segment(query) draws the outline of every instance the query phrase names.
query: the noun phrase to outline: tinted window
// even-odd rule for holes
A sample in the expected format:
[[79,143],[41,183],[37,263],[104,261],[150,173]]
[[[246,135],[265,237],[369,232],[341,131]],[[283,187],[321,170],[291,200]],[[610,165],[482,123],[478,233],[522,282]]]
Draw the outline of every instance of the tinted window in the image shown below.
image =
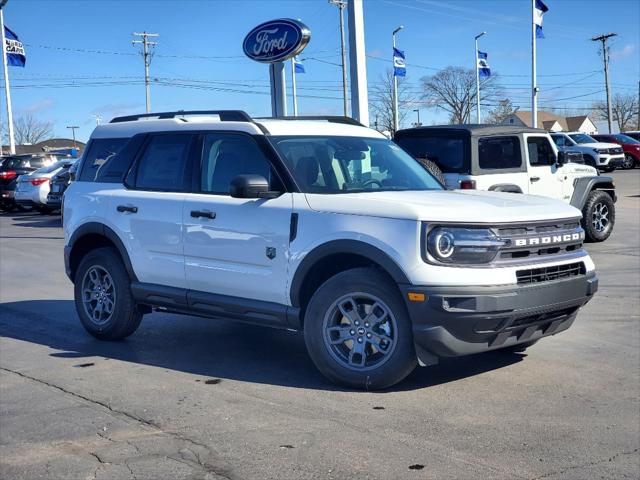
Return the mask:
[[597,143],[597,141],[591,137],[585,134],[571,134],[570,137],[572,139],[577,143],[580,144]]
[[146,147],[144,152],[138,161],[135,184],[136,189],[170,191],[183,191],[187,182],[187,168],[188,152],[193,136],[191,135],[165,134],[152,136]]
[[81,172],[78,178],[81,181],[96,181],[98,174],[102,167],[113,159],[122,149],[127,142],[129,138],[113,138],[111,139],[95,139],[91,141],[88,150],[85,152]]
[[464,151],[465,140],[463,138],[441,137],[404,137],[397,139],[397,142],[415,158],[426,158],[436,163],[443,172],[462,172],[464,167],[465,152]]
[[556,145],[560,147],[565,146],[565,141],[563,136],[552,136],[552,138],[554,141]]
[[539,166],[552,165],[556,163],[556,155],[548,139],[543,137],[529,137],[527,140],[528,153],[529,157],[529,162],[531,166]]
[[479,167],[482,169],[507,169],[518,168],[522,166],[520,144],[519,137],[485,137],[479,138],[478,143]]
[[[201,181],[201,191],[209,193],[229,194],[231,180],[238,175],[245,174],[256,174],[265,177],[271,184],[273,175],[268,161],[256,143],[254,139],[249,136],[234,134],[217,133],[206,135],[203,145],[203,155]],[[272,185],[272,190],[282,190],[279,186]]]
[[302,191],[312,193],[340,193],[407,190],[442,190],[440,183],[415,160],[396,144],[386,139],[331,136],[293,136],[289,137],[273,137],[288,167]]

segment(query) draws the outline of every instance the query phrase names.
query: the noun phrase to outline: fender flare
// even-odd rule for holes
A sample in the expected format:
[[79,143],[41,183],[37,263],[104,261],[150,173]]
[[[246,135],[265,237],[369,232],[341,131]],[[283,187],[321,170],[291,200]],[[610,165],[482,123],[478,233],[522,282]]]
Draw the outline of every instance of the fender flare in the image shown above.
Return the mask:
[[517,185],[513,184],[495,184],[489,188],[489,191],[504,192],[513,193],[517,193],[522,194],[523,192],[521,188]]
[[614,203],[617,199],[615,194],[615,190],[612,177],[607,176],[598,176],[594,177],[580,177],[575,180],[574,190],[571,199],[570,204],[578,209],[582,210],[587,198],[591,191],[596,190],[600,190],[605,191],[611,195]]
[[[114,230],[104,224],[97,222],[89,222],[78,227],[71,237],[67,246],[70,257],[72,257],[75,244],[83,237],[90,234],[96,234],[104,237],[114,244],[122,259],[128,274],[133,281],[137,281],[137,276],[136,276],[129,256],[123,242]],[[70,272],[71,276],[75,275],[75,272]]]
[[334,254],[351,254],[363,257],[381,266],[392,278],[397,284],[407,284],[411,283],[403,271],[393,259],[389,255],[378,248],[368,243],[362,241],[361,240],[336,240],[327,242],[316,247],[307,254],[296,269],[291,285],[289,294],[292,305],[300,308],[302,287],[307,276],[318,262]]

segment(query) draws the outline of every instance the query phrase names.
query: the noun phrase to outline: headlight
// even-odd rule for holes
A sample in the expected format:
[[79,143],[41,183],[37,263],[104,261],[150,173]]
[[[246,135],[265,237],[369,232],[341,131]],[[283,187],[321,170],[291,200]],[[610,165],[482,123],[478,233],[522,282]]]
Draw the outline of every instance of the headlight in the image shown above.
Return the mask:
[[609,150],[607,149],[600,149],[594,148],[594,151],[597,153],[604,154],[608,153]]
[[501,246],[505,245],[504,241],[500,240],[490,229],[476,228],[444,227],[435,227],[427,233],[426,245],[428,254],[437,262],[449,264],[483,264],[491,262],[496,256]]

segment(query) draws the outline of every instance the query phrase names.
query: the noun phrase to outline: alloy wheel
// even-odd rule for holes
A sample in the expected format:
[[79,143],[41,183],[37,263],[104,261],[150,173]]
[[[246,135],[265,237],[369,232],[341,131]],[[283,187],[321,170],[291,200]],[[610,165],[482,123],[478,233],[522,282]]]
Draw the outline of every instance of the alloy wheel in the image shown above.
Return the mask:
[[379,367],[390,358],[397,344],[397,325],[396,320],[390,308],[379,298],[371,294],[358,292],[346,295],[340,298],[330,306],[325,316],[323,324],[324,340],[325,346],[336,361],[345,367],[358,370],[368,370]]
[[595,230],[601,233],[605,231],[610,223],[609,218],[609,209],[607,205],[600,202],[595,204],[593,209],[592,216],[592,223]]
[[625,169],[632,169],[634,166],[634,159],[631,155],[627,154],[626,153],[622,166]]
[[102,266],[91,266],[84,275],[82,286],[82,299],[85,311],[90,320],[97,325],[103,325],[109,321],[114,311],[116,298],[115,286],[111,276]]

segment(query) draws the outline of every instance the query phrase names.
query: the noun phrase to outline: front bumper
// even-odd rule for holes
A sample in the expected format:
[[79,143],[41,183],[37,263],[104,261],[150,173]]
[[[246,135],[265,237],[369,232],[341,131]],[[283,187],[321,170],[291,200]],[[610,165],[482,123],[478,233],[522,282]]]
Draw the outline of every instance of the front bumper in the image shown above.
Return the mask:
[[[435,363],[438,357],[454,357],[489,351],[539,339],[568,329],[576,318],[578,310],[592,298],[598,287],[598,280],[594,271],[586,274],[566,279],[523,285],[488,287],[418,287],[410,285],[400,285],[413,326],[414,341],[419,358],[423,364]],[[408,301],[408,292],[425,294],[425,300],[421,302]]]
[[622,165],[624,161],[624,154],[609,155],[605,155],[601,154],[598,159],[598,166],[609,167],[618,167]]

